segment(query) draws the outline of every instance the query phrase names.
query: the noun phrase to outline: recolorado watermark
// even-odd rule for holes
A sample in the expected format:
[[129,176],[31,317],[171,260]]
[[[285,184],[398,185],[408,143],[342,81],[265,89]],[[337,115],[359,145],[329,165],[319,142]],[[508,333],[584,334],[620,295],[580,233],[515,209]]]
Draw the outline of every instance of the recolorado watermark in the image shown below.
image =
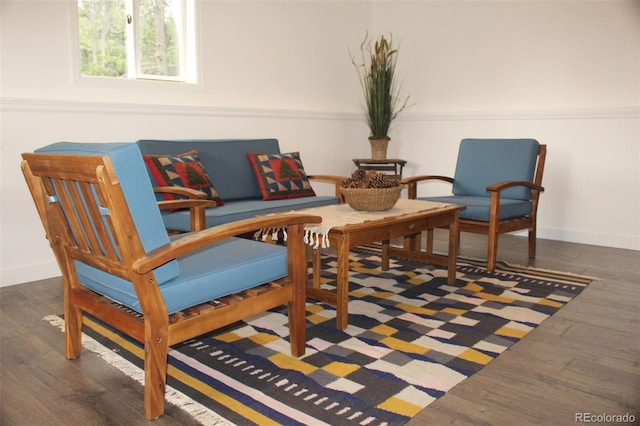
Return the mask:
[[584,412],[576,412],[575,415],[575,423],[605,423],[609,424],[618,423],[635,423],[637,419],[635,415],[630,413],[620,414],[594,413]]

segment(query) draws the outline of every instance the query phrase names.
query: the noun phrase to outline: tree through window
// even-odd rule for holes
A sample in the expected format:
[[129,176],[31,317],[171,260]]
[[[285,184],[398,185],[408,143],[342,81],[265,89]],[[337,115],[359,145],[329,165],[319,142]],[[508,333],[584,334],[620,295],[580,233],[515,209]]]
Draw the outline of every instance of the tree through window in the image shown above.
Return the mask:
[[195,58],[187,52],[193,52],[193,0],[78,0],[81,75],[140,79],[157,79],[193,82],[192,74]]

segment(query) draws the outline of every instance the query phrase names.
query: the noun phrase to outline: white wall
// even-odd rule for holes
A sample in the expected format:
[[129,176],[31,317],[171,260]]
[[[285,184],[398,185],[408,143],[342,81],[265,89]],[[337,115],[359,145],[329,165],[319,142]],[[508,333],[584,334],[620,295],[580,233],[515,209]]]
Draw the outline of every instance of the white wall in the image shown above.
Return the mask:
[[401,45],[399,72],[403,75],[406,92],[411,95],[413,106],[397,126],[393,136],[398,145],[395,153],[402,158],[421,158],[408,166],[408,174],[451,174],[458,141],[465,137],[532,137],[549,146],[539,216],[539,237],[584,243],[640,249],[640,126],[638,118],[640,99],[640,1],[563,1],[385,2],[375,3],[373,17],[374,27],[391,30]]
[[278,137],[283,150],[299,150],[308,172],[346,174],[352,171],[351,158],[368,156],[367,131],[358,111],[361,95],[346,47],[356,50],[366,29],[392,31],[401,48],[398,69],[413,106],[399,118],[393,131],[389,155],[409,160],[405,175],[433,173],[452,174],[459,140],[464,137],[534,137],[549,146],[539,223],[539,237],[640,250],[640,206],[639,39],[640,1],[471,2],[393,1],[368,2],[322,1],[202,1],[200,5],[202,84],[186,89],[176,84],[86,81],[74,75],[73,1],[0,0],[1,105],[0,152],[0,286],[59,275],[19,169],[19,154],[58,140],[99,141],[131,141],[143,138],[241,137]]

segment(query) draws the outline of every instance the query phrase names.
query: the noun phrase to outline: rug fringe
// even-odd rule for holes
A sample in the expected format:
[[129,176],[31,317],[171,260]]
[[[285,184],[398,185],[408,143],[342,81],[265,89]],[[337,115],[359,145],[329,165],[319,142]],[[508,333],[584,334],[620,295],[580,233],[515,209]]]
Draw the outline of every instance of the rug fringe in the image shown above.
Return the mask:
[[[531,273],[540,273],[553,274],[558,276],[583,280],[597,281],[601,278],[586,275],[578,274],[571,272],[557,270],[524,265],[498,260],[496,266],[499,270],[501,265],[503,265],[503,269],[508,268],[520,270],[524,273],[530,272]],[[486,259],[482,259],[469,257],[458,257],[458,261],[463,262],[476,262],[483,263],[486,269]]]
[[[231,426],[235,425],[206,407],[198,403],[172,387],[167,385],[165,395],[166,401],[176,406],[187,413],[195,420],[205,425],[218,426]],[[144,386],[144,371],[122,357],[118,355],[92,338],[83,333],[82,338],[83,347],[97,355],[108,363],[139,383]],[[59,328],[62,333],[65,329],[65,323],[63,319],[56,315],[48,315],[42,319],[48,322],[55,327]]]

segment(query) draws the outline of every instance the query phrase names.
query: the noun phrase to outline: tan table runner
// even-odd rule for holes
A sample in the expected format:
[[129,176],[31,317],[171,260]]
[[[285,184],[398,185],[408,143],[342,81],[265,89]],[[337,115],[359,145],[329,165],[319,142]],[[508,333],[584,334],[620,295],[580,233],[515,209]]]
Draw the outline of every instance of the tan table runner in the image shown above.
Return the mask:
[[[322,223],[305,226],[305,233],[304,242],[316,248],[321,247],[325,248],[329,246],[328,232],[335,227],[339,227],[351,224],[357,224],[369,221],[378,220],[390,217],[410,214],[447,207],[452,204],[418,200],[403,199],[401,198],[392,209],[385,211],[373,212],[359,211],[352,208],[347,204],[337,204],[287,212],[285,213],[301,213],[322,216]],[[280,230],[283,234],[283,240],[286,241],[287,235],[284,229],[279,228],[277,229],[268,229],[262,230],[256,233],[255,237],[264,241],[270,236],[275,240],[279,239]]]

